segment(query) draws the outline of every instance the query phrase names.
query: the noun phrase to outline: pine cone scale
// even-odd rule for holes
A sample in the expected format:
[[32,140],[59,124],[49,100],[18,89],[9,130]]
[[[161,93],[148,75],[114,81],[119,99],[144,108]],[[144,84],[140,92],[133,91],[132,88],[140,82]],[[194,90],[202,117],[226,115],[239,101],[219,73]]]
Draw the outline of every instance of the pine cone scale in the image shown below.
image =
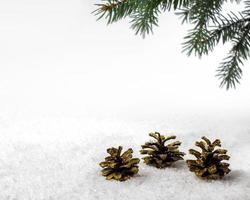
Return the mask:
[[111,168],[108,168],[104,169],[101,171],[103,176],[106,176],[112,173],[113,170]]
[[213,165],[208,168],[208,172],[211,174],[215,174],[217,172],[217,168],[216,165]]

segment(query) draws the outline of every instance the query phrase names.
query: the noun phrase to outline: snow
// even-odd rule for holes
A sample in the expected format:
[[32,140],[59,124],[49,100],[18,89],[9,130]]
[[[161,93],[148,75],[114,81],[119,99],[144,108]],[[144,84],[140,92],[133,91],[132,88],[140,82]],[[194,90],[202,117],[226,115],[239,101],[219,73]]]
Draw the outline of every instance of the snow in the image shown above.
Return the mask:
[[[214,115],[206,116],[196,114],[190,118],[178,116],[169,116],[163,119],[138,119],[128,120],[114,119],[54,118],[47,118],[36,120],[23,120],[14,129],[8,125],[1,135],[0,156],[0,199],[32,200],[77,199],[147,199],[155,200],[162,199],[190,199],[194,200],[203,199],[205,195],[210,199],[250,199],[250,173],[249,169],[250,163],[250,152],[249,145],[250,139],[249,116],[242,116],[240,122],[232,118],[221,115],[214,117]],[[121,145],[125,148],[133,147],[135,157],[142,157],[139,153],[140,145],[149,139],[148,134],[152,131],[159,131],[165,134],[176,134],[178,139],[183,142],[181,149],[185,151],[194,146],[194,142],[204,135],[212,139],[221,138],[222,146],[227,149],[231,157],[230,161],[232,172],[223,179],[216,181],[208,181],[200,180],[189,171],[184,161],[180,161],[172,167],[165,169],[157,169],[147,166],[141,162],[139,174],[125,182],[107,181],[100,174],[101,169],[98,165],[104,158],[108,147]],[[189,158],[188,154],[185,159]]]
[[[250,74],[246,66],[241,84],[236,90],[226,91],[217,87],[219,83],[214,76],[214,72],[222,58],[226,55],[227,47],[217,49],[213,55],[199,60],[193,57],[187,58],[181,51],[180,44],[185,33],[185,27],[176,22],[176,17],[172,15],[162,17],[160,28],[155,31],[155,35],[144,40],[133,35],[126,22],[107,27],[102,22],[96,22],[94,17],[89,13],[94,10],[93,1],[79,0],[10,0],[0,2],[0,182],[0,200],[128,200],[132,199],[145,200],[177,200],[181,199],[190,200],[208,199],[213,200],[233,200],[237,199],[250,200]],[[204,135],[211,139],[219,138],[231,157],[230,162],[231,173],[221,180],[215,181],[202,181],[189,171],[184,161],[180,161],[170,168],[160,170],[147,166],[141,162],[139,174],[125,182],[107,181],[100,174],[101,169],[98,164],[107,156],[106,148],[122,145],[124,149],[133,148],[135,157],[142,157],[139,153],[140,145],[149,140],[148,132],[157,131],[163,134],[176,134],[178,140],[182,141],[181,150],[186,152]]]

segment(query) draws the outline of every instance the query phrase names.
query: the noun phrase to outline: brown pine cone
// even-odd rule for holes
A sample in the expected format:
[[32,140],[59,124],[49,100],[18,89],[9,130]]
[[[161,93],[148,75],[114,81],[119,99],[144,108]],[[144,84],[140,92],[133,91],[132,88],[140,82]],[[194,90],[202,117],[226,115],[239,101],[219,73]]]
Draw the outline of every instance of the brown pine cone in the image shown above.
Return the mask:
[[140,147],[142,147],[141,154],[145,154],[149,155],[143,158],[142,158],[147,165],[149,165],[153,166],[157,168],[164,168],[169,166],[173,163],[179,160],[183,160],[183,155],[184,157],[185,153],[179,151],[178,149],[182,142],[176,141],[166,145],[165,143],[169,140],[174,138],[175,140],[176,136],[164,136],[157,132],[153,133],[150,133],[149,136],[154,138],[157,141],[153,141],[147,142]]
[[102,175],[106,177],[107,181],[112,179],[120,181],[124,181],[128,179],[138,173],[139,169],[138,164],[141,160],[137,158],[132,158],[132,155],[133,151],[131,148],[126,151],[122,154],[121,155],[122,148],[120,145],[117,150],[117,148],[111,148],[107,149],[107,153],[111,154],[109,155],[111,156],[106,157],[104,162],[102,162],[98,165],[105,169],[102,170]]
[[221,147],[221,142],[218,138],[213,142],[212,142],[208,139],[206,137],[202,137],[203,141],[197,142],[194,144],[203,150],[200,152],[193,149],[189,149],[189,153],[195,156],[197,160],[188,160],[186,161],[189,168],[191,172],[193,172],[199,177],[206,179],[218,179],[223,177],[230,172],[229,165],[228,163],[222,162],[222,160],[229,160],[230,157],[227,154],[226,156],[227,150],[223,149],[219,149],[219,148],[215,149],[216,146]]

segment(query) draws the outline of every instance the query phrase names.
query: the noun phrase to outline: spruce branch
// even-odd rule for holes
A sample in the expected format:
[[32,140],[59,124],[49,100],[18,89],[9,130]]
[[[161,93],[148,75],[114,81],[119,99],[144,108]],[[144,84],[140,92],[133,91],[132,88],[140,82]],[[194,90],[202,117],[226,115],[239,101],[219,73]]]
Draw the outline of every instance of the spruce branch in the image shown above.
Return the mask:
[[[215,21],[215,25],[211,27],[209,40],[215,41],[214,42],[213,46],[217,45],[221,40],[223,44],[224,44],[229,41],[238,34],[241,29],[246,23],[250,18],[245,18],[240,12],[238,17],[235,13],[230,12],[232,13],[225,16],[224,16],[220,14],[218,15],[216,20]],[[205,44],[208,45],[210,44]]]
[[97,20],[103,18],[107,19],[107,23],[110,24],[119,20],[123,18],[127,17],[131,18],[130,22],[131,24],[131,28],[136,31],[134,33],[139,34],[143,37],[148,34],[153,32],[153,27],[158,25],[158,15],[163,11],[174,9],[175,10],[183,6],[187,6],[190,0],[103,0],[104,2],[100,4],[94,4],[99,7],[92,12],[97,16],[98,16]]
[[208,54],[208,52],[212,50],[212,48],[209,31],[208,28],[210,22],[213,21],[212,22],[216,20],[216,15],[221,11],[224,0],[212,0],[208,1],[200,0],[196,0],[181,12],[178,14],[182,16],[184,22],[188,22],[194,25],[193,29],[190,30],[188,34],[183,40],[187,40],[183,43],[183,51],[186,51],[188,56],[190,56],[194,51],[194,54],[199,56],[200,57],[204,54]]
[[94,12],[98,19],[105,18],[108,24],[115,22],[127,17],[130,18],[131,27],[136,33],[144,37],[148,34],[152,33],[155,26],[158,26],[158,19],[160,14],[164,12],[174,10],[178,16],[182,19],[182,23],[187,23],[193,25],[192,29],[188,31],[188,34],[184,37],[183,50],[189,56],[193,54],[196,56],[201,57],[208,54],[213,51],[215,47],[221,42],[224,44],[228,42],[232,43],[232,47],[227,57],[221,63],[217,71],[217,76],[221,81],[220,85],[221,87],[225,86],[227,89],[236,87],[236,84],[240,82],[242,75],[241,65],[243,65],[243,61],[248,59],[250,47],[249,46],[249,39],[250,5],[250,0],[241,1],[239,0],[230,0],[231,3],[236,2],[245,4],[245,9],[241,12],[236,14],[232,12],[226,15],[222,14],[223,10],[223,6],[228,0],[153,0],[102,0],[102,4],[95,4],[99,7]]
[[217,71],[218,72],[217,76],[222,80],[220,86],[222,87],[225,85],[227,89],[234,87],[235,88],[236,87],[236,83],[238,83],[242,76],[242,71],[240,67],[243,63],[243,60],[247,60],[247,59],[250,55],[250,22],[248,22],[248,23],[239,34],[239,35],[234,37],[233,40],[233,46],[228,55],[221,64]]
[[96,19],[98,20],[104,17],[106,20],[107,18],[107,23],[110,24],[128,16],[136,9],[138,5],[138,1],[136,0],[103,0],[103,3],[99,4],[94,4],[99,7],[95,10],[93,12],[96,16],[100,16]]
[[135,12],[131,14],[131,16],[132,20],[130,21],[131,25],[132,23],[131,28],[135,30],[135,34],[141,34],[144,39],[145,35],[153,32],[153,26],[158,26],[158,15],[160,12],[160,11],[159,7],[162,1],[163,0],[156,0],[154,1],[149,1],[145,3],[142,2],[140,8]]

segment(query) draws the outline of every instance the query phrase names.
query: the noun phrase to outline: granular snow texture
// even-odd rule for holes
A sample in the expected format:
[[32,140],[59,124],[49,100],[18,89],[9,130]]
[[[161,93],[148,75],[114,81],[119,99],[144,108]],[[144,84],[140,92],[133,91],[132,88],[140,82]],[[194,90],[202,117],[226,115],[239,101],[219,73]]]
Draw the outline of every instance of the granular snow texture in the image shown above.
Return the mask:
[[[92,200],[96,199],[109,200],[160,200],[164,199],[173,200],[198,200],[202,199],[221,200],[250,199],[250,136],[249,117],[243,116],[238,121],[231,117],[195,115],[191,116],[170,116],[161,120],[137,120],[62,118],[25,119],[11,124],[7,121],[1,123],[0,148],[0,200]],[[126,182],[106,181],[104,177],[100,176],[100,168],[98,163],[104,159],[108,147],[121,145],[125,148],[133,147],[135,157],[141,157],[139,153],[140,145],[149,140],[148,133],[152,131],[158,131],[164,134],[176,134],[178,140],[182,141],[181,150],[185,151],[194,146],[194,142],[204,135],[212,139],[221,138],[223,148],[228,149],[228,153],[231,157],[230,162],[231,173],[221,180],[215,181],[206,181],[198,179],[193,173],[189,172],[183,160],[171,167],[166,169],[157,169],[147,166],[141,162],[139,174]],[[188,154],[185,159],[189,158]]]

